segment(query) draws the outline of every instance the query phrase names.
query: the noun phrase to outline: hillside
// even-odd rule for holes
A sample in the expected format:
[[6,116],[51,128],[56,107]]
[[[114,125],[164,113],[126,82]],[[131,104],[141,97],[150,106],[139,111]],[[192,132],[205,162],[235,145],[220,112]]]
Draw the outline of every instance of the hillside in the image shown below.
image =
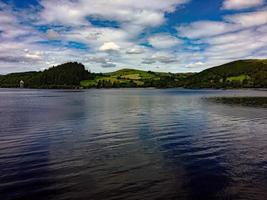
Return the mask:
[[73,63],[69,62],[71,63],[67,63],[54,67],[52,67],[42,72],[34,72],[14,73],[3,76],[0,76],[0,87],[18,87],[21,80],[23,80],[25,84],[23,85],[27,88],[75,88],[80,86],[80,81],[86,79],[90,78],[90,73],[86,70],[82,64],[74,62]]
[[219,66],[208,69],[201,72],[190,77],[186,81],[186,87],[193,88],[267,88],[267,60],[239,60]]
[[192,74],[177,74],[157,72],[137,70],[135,69],[123,69],[114,72],[102,74],[95,74],[94,78],[92,79],[81,81],[81,86],[84,88],[109,88],[114,87],[112,88],[121,87],[153,87],[162,88],[179,87],[183,86],[183,84],[186,78]]
[[181,87],[192,88],[267,88],[267,60],[239,60],[205,70],[199,73],[169,73],[146,71],[131,69],[124,69],[108,73],[89,73],[82,64],[75,62],[71,63],[67,63],[47,69],[42,72],[34,72],[14,73],[0,76],[0,87],[18,87],[20,80],[23,80],[25,88],[75,88],[79,87],[86,88],[127,88],[144,87],[167,88]]

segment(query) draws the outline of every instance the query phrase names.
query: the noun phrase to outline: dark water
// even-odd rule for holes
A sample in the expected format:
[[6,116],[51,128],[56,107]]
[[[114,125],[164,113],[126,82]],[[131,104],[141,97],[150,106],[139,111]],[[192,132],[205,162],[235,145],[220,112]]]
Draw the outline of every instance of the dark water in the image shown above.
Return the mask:
[[20,90],[0,89],[0,200],[7,200],[15,199],[36,200],[86,199],[91,200],[134,199],[138,200],[145,199],[151,200],[156,199],[256,199],[267,199],[267,108],[222,104],[207,101],[201,97],[218,96],[267,96],[267,91],[248,91],[178,90],[139,89],[93,90],[78,92],[47,90]]

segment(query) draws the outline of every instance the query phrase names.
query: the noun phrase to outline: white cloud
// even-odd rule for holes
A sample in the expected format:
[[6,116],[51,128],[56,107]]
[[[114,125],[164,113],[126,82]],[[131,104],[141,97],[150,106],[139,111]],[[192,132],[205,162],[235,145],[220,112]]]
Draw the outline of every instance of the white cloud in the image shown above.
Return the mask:
[[177,38],[167,34],[158,34],[153,36],[149,38],[148,39],[149,43],[154,47],[160,49],[162,49],[174,47],[176,46],[176,47],[182,43],[182,41]]
[[141,54],[145,53],[145,52],[144,48],[138,47],[133,47],[135,48],[131,48],[126,51],[126,54]]
[[121,48],[115,43],[113,42],[106,42],[108,43],[104,43],[99,49],[101,51],[117,51]]
[[85,19],[85,13],[83,12],[82,5],[75,3],[76,2],[65,0],[67,1],[50,1],[44,0],[40,2],[41,4],[44,9],[43,10],[40,14],[41,19],[46,23],[51,24],[57,24],[74,25],[78,25],[87,24],[87,22]]
[[35,60],[41,60],[42,58],[41,52],[35,51],[37,52],[28,52],[27,50],[27,53],[25,55],[26,58],[29,58]]
[[265,8],[265,9],[253,12],[242,13],[233,15],[226,16],[225,19],[230,22],[239,25],[244,28],[261,25],[266,24],[267,24],[267,8]]
[[[61,33],[61,36],[63,40],[70,41],[74,41],[81,42],[85,44],[90,47],[93,51],[98,51],[101,47],[101,51],[103,51],[106,45],[109,45],[114,47],[113,50],[126,49],[131,47],[135,45],[130,41],[133,40],[133,36],[129,33],[126,31],[122,29],[113,28],[97,27],[83,26],[83,27]],[[101,46],[105,45],[104,47]]]
[[237,10],[249,8],[259,6],[264,4],[264,0],[225,0],[223,3],[223,9],[230,10]]
[[77,1],[67,0],[56,0],[52,1],[42,0],[41,3],[44,9],[41,14],[42,19],[47,23],[57,23],[71,25],[79,25],[87,23],[86,17],[90,16],[92,17],[96,17],[100,19],[106,19],[118,21],[122,23],[128,23],[151,27],[152,26],[157,26],[163,23],[165,19],[164,17],[164,13],[169,12],[173,12],[177,6],[188,2],[188,0],[170,0],[166,1],[158,0],[145,0],[147,1],[139,0],[118,0],[114,1],[110,0],[81,0]]
[[202,38],[215,36],[218,35],[236,31],[240,31],[240,30],[256,26],[267,24],[267,10],[265,7],[264,9],[253,12],[247,12],[238,14],[228,15],[224,17],[224,21],[201,21],[193,22],[189,24],[183,25],[176,27],[177,31],[180,36],[185,37],[192,39]]
[[217,35],[222,34],[228,32],[237,30],[239,27],[234,24],[220,21],[196,21],[198,22],[194,22],[188,25],[184,25],[180,26],[177,27],[177,31],[180,36],[184,37],[193,38],[191,39],[197,38],[208,37]]

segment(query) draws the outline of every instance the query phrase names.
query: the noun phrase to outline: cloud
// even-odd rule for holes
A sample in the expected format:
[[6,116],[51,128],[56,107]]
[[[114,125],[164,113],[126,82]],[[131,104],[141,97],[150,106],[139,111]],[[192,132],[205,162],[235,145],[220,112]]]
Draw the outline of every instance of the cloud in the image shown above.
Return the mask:
[[94,56],[95,57],[90,57],[89,56],[88,61],[90,61],[98,63],[106,63],[110,61],[110,59],[108,59],[105,57],[104,56],[100,57]]
[[32,60],[25,57],[19,56],[12,56],[6,55],[8,56],[0,56],[0,62],[7,63],[18,63],[31,61]]
[[133,40],[132,35],[125,31],[121,29],[116,28],[98,27],[85,26],[77,28],[76,28],[69,31],[65,31],[61,33],[60,33],[63,40],[70,41],[75,41],[83,43],[90,47],[93,51],[97,51],[101,48],[102,52],[105,48],[109,47],[107,48],[113,47],[113,50],[119,50],[120,48],[125,49],[133,46],[134,44],[129,40]]
[[156,62],[157,61],[151,58],[146,58],[141,62],[144,64],[152,64]]
[[121,48],[115,43],[113,42],[106,42],[108,43],[104,43],[99,49],[101,51],[117,51]]
[[[149,0],[145,1],[137,0],[114,1],[104,0],[92,1],[94,0],[58,0],[52,1],[42,0],[38,0],[39,5],[34,8],[16,9],[14,4],[9,4],[1,3],[0,18],[1,25],[0,30],[0,53],[6,57],[5,62],[5,70],[8,70],[7,66],[10,67],[10,71],[21,69],[27,70],[32,68],[41,69],[69,61],[77,61],[82,62],[93,71],[102,71],[101,68],[114,67],[143,67],[142,63],[143,57],[150,57],[157,52],[156,48],[147,47],[146,40],[149,37],[151,29],[166,24],[166,14],[174,12],[180,6],[190,1],[188,0],[171,0],[167,1],[157,0]],[[156,62],[165,63],[172,63],[170,57],[158,57]],[[79,49],[78,47],[67,45],[71,43],[78,43],[87,47],[86,49]],[[15,65],[16,60],[12,58],[17,56],[23,61],[19,66]],[[165,42],[164,50],[168,51],[166,39],[161,45]],[[178,44],[176,38],[171,36],[167,39],[175,39],[174,42]],[[112,26],[109,22],[115,22],[117,26]],[[98,25],[102,22],[107,21],[106,25]],[[116,59],[116,63],[112,62]]]
[[[179,22],[176,27],[177,35],[173,32],[173,19],[168,16],[179,16],[180,9],[188,9],[188,7],[179,7],[189,2],[189,0],[170,0],[166,1],[160,0],[96,0],[38,0],[39,4],[34,8],[16,8],[14,4],[0,3],[0,73],[15,71],[37,70],[70,61],[76,61],[84,63],[86,67],[95,72],[106,72],[110,66],[119,69],[126,67],[146,70],[181,71],[198,71],[219,64],[237,59],[265,57],[267,48],[267,8],[242,11],[236,11],[238,7],[232,8],[232,12],[218,10],[218,16],[217,21],[207,20],[214,17],[210,16],[203,20],[190,22],[191,18],[187,18],[188,23]],[[251,4],[256,1],[245,1]],[[87,48],[79,48],[82,46]]]
[[226,16],[225,19],[226,20],[232,23],[234,23],[240,26],[242,27],[240,28],[245,28],[255,26],[264,25],[262,24],[267,24],[267,8],[262,9],[264,10],[259,10],[259,11],[243,13],[232,15]]
[[249,8],[263,5],[264,4],[264,0],[225,0],[223,3],[223,9],[230,10],[237,10]]
[[150,27],[157,26],[161,24],[165,21],[164,13],[174,12],[176,7],[180,5],[184,4],[188,2],[188,0],[171,0],[167,1],[157,0],[146,0],[148,1],[138,0],[113,1],[107,0],[82,0],[78,1],[68,0],[56,0],[52,1],[42,0],[41,4],[43,8],[41,15],[43,22],[48,23],[57,23],[69,25],[80,25],[89,23],[85,18],[89,16],[101,19],[106,19],[118,21],[122,23],[128,23],[135,24],[141,26],[146,26]]
[[141,54],[145,53],[145,52],[144,48],[138,47],[133,47],[135,48],[131,48],[126,51],[126,54]]
[[7,63],[30,63],[35,62],[39,60],[41,60],[42,57],[40,53],[38,52],[26,52],[25,54],[21,56],[22,55],[13,55],[15,56],[7,55],[1,55],[0,58],[0,62]]
[[224,17],[224,21],[201,21],[193,22],[189,24],[177,26],[176,28],[179,36],[194,39],[206,37],[210,37],[218,35],[241,30],[244,29],[261,25],[267,24],[267,10],[265,7],[264,9],[252,12],[247,12],[238,14],[228,15]]
[[48,39],[55,40],[60,39],[60,37],[59,33],[55,31],[50,29],[50,30],[47,31],[47,35]]
[[[30,28],[20,25],[19,20],[13,15],[12,11],[7,8],[6,9],[8,10],[0,10],[0,39],[7,40],[16,38],[20,36],[26,35],[32,32],[30,31],[32,30]],[[35,32],[36,31],[32,31],[33,32]]]
[[145,64],[154,64],[152,63],[158,62],[166,64],[178,62],[177,58],[172,54],[167,52],[158,52],[154,54],[150,57],[146,58],[143,59],[142,63]]
[[116,64],[113,63],[111,59],[104,56],[92,56],[94,57],[89,57],[87,60],[87,61],[92,62],[98,63],[102,65],[99,65],[104,68],[111,68],[116,67]]
[[177,38],[167,34],[158,34],[156,35],[155,35],[149,38],[148,39],[149,42],[154,48],[163,49],[174,47],[179,45],[183,42]]
[[197,38],[208,37],[217,35],[237,30],[239,27],[234,24],[226,22],[218,21],[196,21],[198,22],[194,22],[188,25],[185,25],[179,26],[176,28],[178,33],[180,36],[189,38],[193,39]]
[[112,63],[103,63],[101,66],[104,68],[112,68],[116,67],[116,64]]

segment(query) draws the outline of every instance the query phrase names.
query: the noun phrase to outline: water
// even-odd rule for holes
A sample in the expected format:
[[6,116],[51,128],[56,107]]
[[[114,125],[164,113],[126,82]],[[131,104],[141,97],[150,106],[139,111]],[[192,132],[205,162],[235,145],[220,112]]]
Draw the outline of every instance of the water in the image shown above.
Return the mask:
[[92,200],[117,199],[135,200],[146,199],[150,200],[157,199],[256,199],[267,199],[267,108],[236,105],[229,105],[206,101],[201,97],[218,96],[267,96],[267,91],[238,90],[228,91],[171,89],[173,90],[139,89],[89,90],[80,92],[59,90],[32,90],[0,89],[0,200],[7,200],[16,199],[35,200],[88,199]]

